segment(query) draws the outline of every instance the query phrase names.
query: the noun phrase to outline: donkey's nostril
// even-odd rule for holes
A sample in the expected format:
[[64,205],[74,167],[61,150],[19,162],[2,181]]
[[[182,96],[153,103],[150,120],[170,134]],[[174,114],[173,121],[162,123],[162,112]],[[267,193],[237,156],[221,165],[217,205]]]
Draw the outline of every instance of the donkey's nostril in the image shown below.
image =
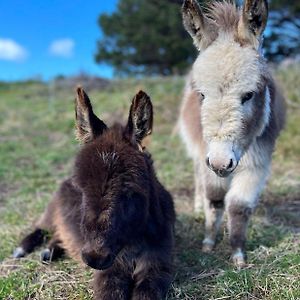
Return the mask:
[[83,262],[87,264],[88,265],[90,265],[91,264],[93,259],[92,258],[91,256],[83,252],[82,251],[81,255]]
[[231,169],[233,166],[233,161],[234,160],[230,159],[230,162],[228,166],[227,165],[227,169]]
[[206,158],[206,164],[209,168],[210,167],[210,163],[208,155]]
[[112,265],[114,261],[114,257],[110,254],[106,255],[107,256],[97,255],[93,254],[93,255],[81,252],[83,262],[92,268],[99,270],[103,270],[108,268]]
[[98,266],[99,266],[99,269],[103,270],[109,268],[113,263],[113,256],[109,255],[104,259],[104,260],[100,262]]

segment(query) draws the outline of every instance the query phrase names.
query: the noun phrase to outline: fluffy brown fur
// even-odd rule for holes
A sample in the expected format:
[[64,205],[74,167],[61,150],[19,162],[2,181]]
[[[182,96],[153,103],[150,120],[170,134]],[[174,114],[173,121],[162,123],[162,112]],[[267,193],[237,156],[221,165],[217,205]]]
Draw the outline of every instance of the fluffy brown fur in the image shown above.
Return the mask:
[[142,140],[152,132],[152,105],[149,97],[141,91],[133,99],[126,127],[117,124],[109,128],[94,114],[88,97],[82,89],[78,87],[76,103],[76,136],[84,145],[76,158],[73,175],[63,183],[37,224],[35,230],[22,241],[20,246],[15,250],[14,257],[20,257],[32,251],[44,241],[45,231],[53,234],[47,248],[42,252],[42,260],[49,260],[60,256],[64,250],[76,260],[96,269],[94,277],[94,291],[95,299],[109,300],[128,299],[164,299],[172,279],[172,265],[173,231],[175,215],[171,196],[157,180],[152,164],[151,157],[141,145]]

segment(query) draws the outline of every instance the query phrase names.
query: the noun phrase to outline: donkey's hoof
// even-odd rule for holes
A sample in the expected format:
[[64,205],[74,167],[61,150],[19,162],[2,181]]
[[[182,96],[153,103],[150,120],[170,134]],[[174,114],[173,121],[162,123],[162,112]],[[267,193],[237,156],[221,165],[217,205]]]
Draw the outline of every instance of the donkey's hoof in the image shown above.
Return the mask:
[[208,244],[204,244],[202,247],[202,252],[207,253],[211,253],[213,250],[213,246]]
[[207,253],[211,253],[213,251],[214,245],[214,241],[210,240],[212,239],[207,239],[207,238],[203,240],[202,248],[202,252]]
[[40,254],[40,260],[43,262],[47,262],[51,261],[52,255],[52,254],[50,249],[47,248],[43,250]]
[[234,254],[232,258],[233,262],[233,263],[237,269],[242,269],[247,267],[247,265],[244,255],[241,253],[237,253],[235,254]]
[[14,250],[13,254],[13,258],[19,258],[24,257],[26,253],[22,247],[18,247]]

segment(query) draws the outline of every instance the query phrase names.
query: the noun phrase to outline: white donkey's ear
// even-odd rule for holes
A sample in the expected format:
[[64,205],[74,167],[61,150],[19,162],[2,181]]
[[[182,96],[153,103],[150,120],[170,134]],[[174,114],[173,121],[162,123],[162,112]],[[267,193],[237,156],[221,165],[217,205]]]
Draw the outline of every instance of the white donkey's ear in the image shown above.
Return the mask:
[[268,15],[268,4],[267,0],[245,0],[243,7],[242,14],[239,21],[238,26],[238,37],[241,43],[249,43],[257,49],[259,48],[261,37],[265,29],[267,23]]
[[184,0],[182,8],[182,12],[183,24],[188,33],[190,34],[193,39],[195,45],[199,51],[208,47],[216,37],[215,29],[203,13],[197,1],[198,0]]

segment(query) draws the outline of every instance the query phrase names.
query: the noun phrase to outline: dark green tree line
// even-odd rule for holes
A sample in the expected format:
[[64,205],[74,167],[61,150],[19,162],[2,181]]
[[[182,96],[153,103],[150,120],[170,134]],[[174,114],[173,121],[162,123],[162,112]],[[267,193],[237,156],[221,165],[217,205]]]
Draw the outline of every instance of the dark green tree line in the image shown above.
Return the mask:
[[96,56],[96,62],[105,62],[112,65],[119,74],[159,74],[166,75],[183,73],[187,67],[193,60],[196,54],[195,50],[191,43],[191,39],[182,26],[180,7],[182,1],[170,0],[120,0],[118,4],[116,12],[110,15],[104,14],[99,17],[99,24],[103,32],[104,36],[98,43],[98,48]]
[[[184,73],[193,61],[196,55],[196,51],[192,44],[192,40],[183,28],[181,14],[182,0],[119,0],[116,11],[110,15],[106,14],[100,15],[98,21],[103,33],[103,38],[98,41],[95,58],[97,62],[104,62],[113,66],[117,75],[139,74],[148,75],[159,74],[163,75],[180,74]],[[271,60],[277,62],[288,56],[295,56],[300,53],[300,1],[280,0],[271,0],[268,27],[266,31],[265,46],[265,54]],[[199,0],[201,5],[205,5],[206,0]],[[237,0],[239,4],[243,1]]]
[[265,52],[267,57],[272,61],[278,62],[279,61],[286,57],[291,57],[295,56],[300,55],[300,1],[282,0],[272,0],[270,3],[270,7],[269,20],[268,27],[269,29],[266,35],[265,44]]

